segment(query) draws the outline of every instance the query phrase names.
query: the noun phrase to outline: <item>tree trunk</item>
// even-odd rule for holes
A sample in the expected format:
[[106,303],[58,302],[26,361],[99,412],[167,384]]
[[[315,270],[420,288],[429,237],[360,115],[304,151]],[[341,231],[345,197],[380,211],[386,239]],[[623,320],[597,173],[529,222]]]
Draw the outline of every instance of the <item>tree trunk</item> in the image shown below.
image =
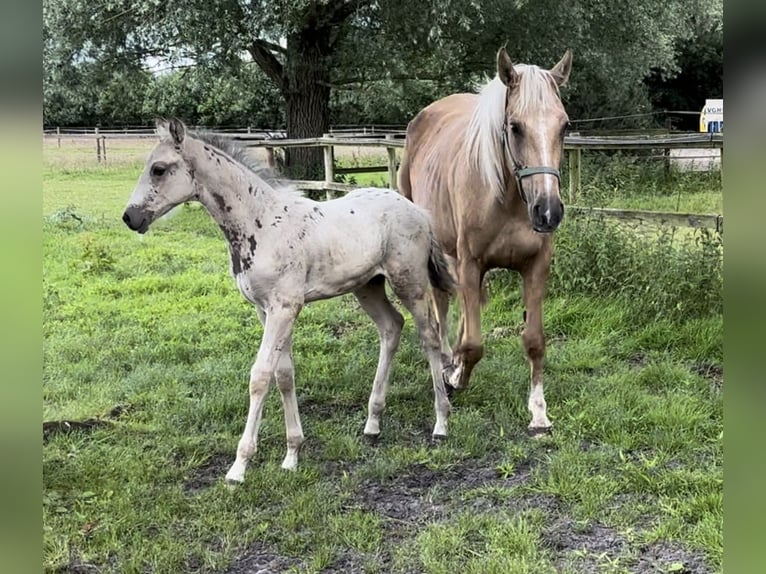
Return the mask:
[[[329,71],[330,35],[329,29],[303,30],[288,37],[287,47],[288,51],[283,94],[286,104],[287,138],[305,138],[320,137],[328,131],[329,123],[330,75]],[[287,148],[285,155],[286,174],[295,179],[323,179],[323,154],[321,148],[313,148]]]

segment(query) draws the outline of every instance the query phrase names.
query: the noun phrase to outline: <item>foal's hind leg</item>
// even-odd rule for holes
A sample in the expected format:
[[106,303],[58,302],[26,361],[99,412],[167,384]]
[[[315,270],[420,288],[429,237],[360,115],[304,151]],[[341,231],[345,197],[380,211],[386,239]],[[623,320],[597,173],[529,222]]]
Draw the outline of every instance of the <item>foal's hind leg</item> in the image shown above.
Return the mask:
[[385,280],[383,276],[377,276],[366,285],[354,292],[354,294],[365,311],[373,320],[378,328],[380,343],[379,360],[368,405],[368,417],[364,430],[365,435],[377,437],[380,432],[380,417],[384,409],[391,362],[398,346],[404,321],[403,317],[394,307],[387,298],[385,290]]
[[441,352],[451,359],[452,354],[452,350],[449,344],[448,335],[448,315],[450,298],[450,294],[434,288],[432,295],[433,306],[437,319],[439,336],[441,344]]
[[395,285],[394,289],[404,305],[412,315],[429,361],[434,389],[434,405],[436,417],[436,421],[433,432],[434,438],[443,438],[447,436],[447,420],[450,409],[450,404],[442,374],[443,368],[438,332],[429,310],[426,292],[421,286],[408,286],[404,287]]

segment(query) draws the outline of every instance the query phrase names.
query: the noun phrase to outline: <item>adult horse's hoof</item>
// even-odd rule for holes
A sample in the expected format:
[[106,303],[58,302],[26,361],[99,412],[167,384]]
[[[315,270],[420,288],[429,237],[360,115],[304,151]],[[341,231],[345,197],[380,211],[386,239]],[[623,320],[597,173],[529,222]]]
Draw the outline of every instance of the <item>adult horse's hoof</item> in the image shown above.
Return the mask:
[[547,427],[528,427],[527,432],[528,436],[532,438],[539,438],[550,435],[553,431],[553,426]]

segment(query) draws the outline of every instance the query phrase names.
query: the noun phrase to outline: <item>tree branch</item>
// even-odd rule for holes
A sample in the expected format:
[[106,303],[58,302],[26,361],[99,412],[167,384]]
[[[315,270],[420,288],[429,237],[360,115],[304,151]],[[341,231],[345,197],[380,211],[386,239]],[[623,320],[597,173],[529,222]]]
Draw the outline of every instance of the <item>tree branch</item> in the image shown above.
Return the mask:
[[256,63],[275,84],[280,91],[284,91],[286,85],[286,81],[284,75],[284,67],[274,55],[271,50],[272,44],[264,40],[256,39],[250,45],[248,51]]

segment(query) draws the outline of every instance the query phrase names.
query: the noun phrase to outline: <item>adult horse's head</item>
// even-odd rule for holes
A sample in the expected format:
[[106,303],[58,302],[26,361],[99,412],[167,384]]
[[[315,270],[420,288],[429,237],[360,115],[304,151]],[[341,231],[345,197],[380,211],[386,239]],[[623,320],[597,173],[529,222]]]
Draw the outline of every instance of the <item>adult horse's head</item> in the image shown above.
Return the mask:
[[505,113],[502,136],[504,151],[518,191],[527,207],[532,226],[536,232],[546,233],[555,232],[563,218],[564,208],[560,193],[560,175],[559,168],[562,156],[564,135],[568,126],[568,117],[559,95],[559,87],[565,84],[571,71],[572,53],[568,50],[557,64],[548,71],[532,65],[518,65],[514,66],[505,49],[501,47],[497,56],[497,73],[499,79],[505,87]]
[[146,162],[145,167],[131,196],[123,216],[123,220],[129,228],[140,233],[145,233],[152,222],[181,203],[191,199],[197,195],[197,185],[195,181],[193,168],[184,157],[184,148],[186,136],[186,128],[179,119],[157,120],[157,132],[161,140],[151,152]]

